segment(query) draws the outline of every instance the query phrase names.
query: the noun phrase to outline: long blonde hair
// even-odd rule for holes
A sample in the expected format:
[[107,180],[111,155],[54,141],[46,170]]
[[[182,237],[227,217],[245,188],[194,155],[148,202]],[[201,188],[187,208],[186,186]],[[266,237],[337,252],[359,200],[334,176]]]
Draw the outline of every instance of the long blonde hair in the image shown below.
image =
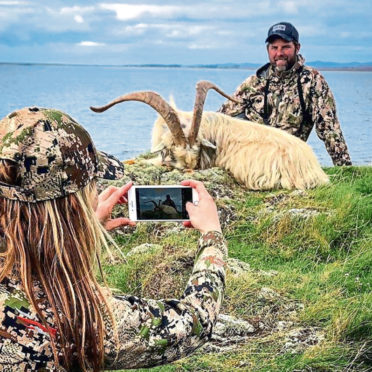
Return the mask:
[[[105,297],[95,277],[95,266],[100,268],[99,257],[101,246],[107,244],[104,231],[96,216],[92,207],[92,200],[97,192],[94,180],[77,193],[58,199],[34,203],[22,202],[0,198],[0,225],[6,244],[5,252],[1,253],[4,263],[3,269],[0,273],[0,281],[9,276],[16,274],[19,278],[28,299],[37,312],[44,326],[49,329],[38,303],[34,285],[38,281],[54,315],[54,320],[58,335],[56,340],[50,337],[56,365],[60,363],[69,370],[78,364],[83,371],[90,369],[97,372],[102,368],[104,355],[103,343],[105,331],[104,314],[111,316]],[[17,184],[16,170],[9,161],[1,160],[0,165],[0,181]],[[62,351],[62,357],[59,361],[58,351]],[[57,351],[56,343],[62,348]]]

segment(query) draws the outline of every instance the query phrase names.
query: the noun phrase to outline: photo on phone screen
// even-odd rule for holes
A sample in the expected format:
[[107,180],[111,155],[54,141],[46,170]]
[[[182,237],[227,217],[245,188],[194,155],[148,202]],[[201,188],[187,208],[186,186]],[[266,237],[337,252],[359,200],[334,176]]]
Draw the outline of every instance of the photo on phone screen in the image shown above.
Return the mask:
[[135,189],[136,196],[137,216],[137,220],[179,220],[190,219],[186,210],[186,204],[188,201],[192,202],[192,188],[187,187],[185,188],[141,188],[139,187]]

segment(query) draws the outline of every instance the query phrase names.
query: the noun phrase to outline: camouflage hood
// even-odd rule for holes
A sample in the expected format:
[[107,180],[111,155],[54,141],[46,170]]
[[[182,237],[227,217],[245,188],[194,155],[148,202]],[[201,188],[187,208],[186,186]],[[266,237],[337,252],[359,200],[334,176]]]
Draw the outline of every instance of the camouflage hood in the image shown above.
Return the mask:
[[57,110],[33,107],[21,109],[8,115],[0,121],[0,160],[7,160],[15,166],[17,177],[17,185],[0,182],[0,196],[8,199],[32,202],[37,202],[62,197],[77,192],[95,178],[118,179],[124,175],[124,169],[122,163],[117,159],[102,152],[97,151],[88,132],[67,114]]

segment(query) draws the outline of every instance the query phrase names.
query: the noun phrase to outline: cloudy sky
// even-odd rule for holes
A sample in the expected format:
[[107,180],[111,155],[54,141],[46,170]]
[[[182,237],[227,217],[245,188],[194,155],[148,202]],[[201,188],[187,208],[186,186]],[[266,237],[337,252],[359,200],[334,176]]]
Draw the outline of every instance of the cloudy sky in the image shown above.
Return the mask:
[[243,62],[266,63],[265,40],[268,27],[272,24],[281,21],[293,22],[299,30],[303,54],[308,61],[361,62],[372,62],[372,0],[241,0],[179,1],[157,0],[116,1],[0,0],[0,62],[26,62],[108,64],[142,64],[147,63],[178,64],[239,63]]

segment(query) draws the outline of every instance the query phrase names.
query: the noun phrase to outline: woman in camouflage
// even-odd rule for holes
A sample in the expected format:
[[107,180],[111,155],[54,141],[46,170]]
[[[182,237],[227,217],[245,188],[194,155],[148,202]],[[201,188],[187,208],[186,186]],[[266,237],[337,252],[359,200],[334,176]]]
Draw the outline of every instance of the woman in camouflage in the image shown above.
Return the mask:
[[187,204],[191,225],[202,233],[193,271],[181,300],[145,300],[129,295],[115,296],[97,283],[93,267],[99,263],[100,247],[107,245],[108,236],[105,230],[133,223],[126,218],[110,219],[114,204],[125,202],[130,183],[120,188],[110,187],[98,197],[95,184],[96,178],[117,179],[123,175],[123,165],[114,158],[96,150],[88,133],[69,116],[59,111],[39,108],[27,108],[12,113],[0,121],[0,229],[2,244],[0,252],[0,371],[48,371],[93,370],[148,367],[169,362],[189,354],[209,339],[221,304],[224,286],[224,260],[228,252],[222,236],[215,203],[200,182],[186,180],[183,184],[196,188],[200,200],[198,206]]

